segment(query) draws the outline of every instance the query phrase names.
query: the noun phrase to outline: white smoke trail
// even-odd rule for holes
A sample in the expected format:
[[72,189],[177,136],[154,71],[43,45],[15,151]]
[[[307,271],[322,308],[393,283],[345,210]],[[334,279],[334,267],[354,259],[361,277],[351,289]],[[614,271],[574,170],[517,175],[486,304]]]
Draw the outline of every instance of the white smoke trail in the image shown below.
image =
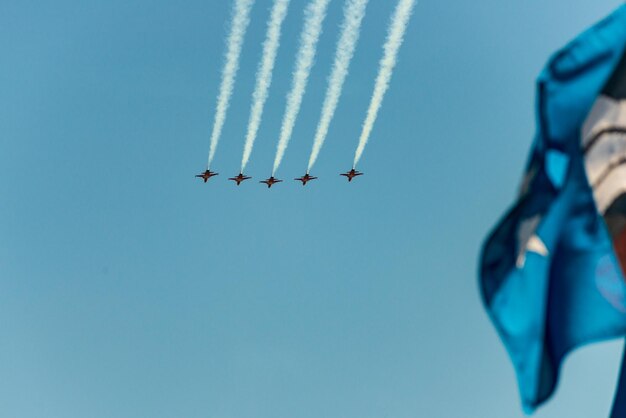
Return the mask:
[[243,172],[249,160],[262,118],[264,107],[272,81],[272,75],[275,63],[277,52],[280,44],[281,28],[286,15],[290,0],[275,0],[268,26],[267,34],[263,47],[263,53],[257,74],[256,86],[253,95],[253,101],[244,148],[241,166],[241,172]]
[[341,95],[342,89],[344,84],[360,33],[360,28],[365,12],[368,0],[347,0],[344,7],[344,22],[338,44],[335,59],[329,79],[325,100],[322,109],[321,117],[315,134],[313,146],[308,165],[307,173],[311,170],[317,158],[326,138],[327,134]]
[[230,32],[227,42],[227,48],[225,64],[222,73],[222,81],[217,101],[215,118],[210,143],[208,162],[209,167],[214,157],[226,116],[234,86],[236,76],[239,66],[239,59],[245,35],[250,19],[250,12],[255,0],[235,0],[233,15]]
[[290,139],[306,88],[311,69],[313,65],[316,53],[317,43],[322,30],[322,25],[326,15],[326,11],[330,0],[313,0],[308,5],[305,11],[305,22],[300,41],[300,48],[297,55],[291,90],[287,98],[287,104],[282,123],[278,145],[272,172],[273,175],[278,168],[281,162]]
[[416,1],[414,0],[400,0],[396,8],[389,28],[386,42],[384,46],[384,55],[380,62],[380,66],[369,108],[363,126],[358,146],[355,155],[353,166],[355,168],[361,157],[370,135],[378,113],[382,104],[384,96],[388,88],[397,59],[398,50],[402,44],[407,25]]

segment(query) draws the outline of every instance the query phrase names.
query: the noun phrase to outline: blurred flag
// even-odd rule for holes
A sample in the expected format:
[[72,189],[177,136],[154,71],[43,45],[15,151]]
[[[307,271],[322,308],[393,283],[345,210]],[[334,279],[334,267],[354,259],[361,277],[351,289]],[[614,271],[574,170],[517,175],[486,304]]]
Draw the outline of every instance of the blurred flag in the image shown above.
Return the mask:
[[622,266],[626,267],[626,57],[626,5],[576,39],[553,57],[538,79],[537,121],[538,127],[518,201],[489,237],[483,249],[480,271],[480,284],[485,305],[512,359],[516,372],[524,410],[530,413],[550,397],[554,391],[563,357],[575,347],[596,341],[626,335],[626,284]]

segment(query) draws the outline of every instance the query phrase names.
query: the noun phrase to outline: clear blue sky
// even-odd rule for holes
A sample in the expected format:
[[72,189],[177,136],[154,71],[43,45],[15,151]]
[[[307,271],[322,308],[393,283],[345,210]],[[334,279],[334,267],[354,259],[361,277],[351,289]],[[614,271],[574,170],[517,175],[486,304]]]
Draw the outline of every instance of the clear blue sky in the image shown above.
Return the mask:
[[[222,174],[205,185],[192,177],[205,166],[231,1],[9,0],[0,3],[0,387],[0,416],[26,418],[184,417],[237,418],[522,417],[512,367],[482,307],[477,289],[477,257],[483,237],[513,200],[534,130],[534,80],[550,53],[619,4],[619,0],[421,1],[411,22],[392,84],[360,167],[367,174],[349,185],[336,174],[349,169],[376,73],[387,22],[395,1],[371,0],[360,43],[325,147],[313,172],[321,178],[304,189],[291,180],[305,170],[341,19],[342,1],[332,0],[310,85],[280,175],[289,181],[269,190],[252,181],[237,188],[225,178],[238,172],[254,77],[271,1],[257,0],[243,52],[239,78],[214,166]],[[615,342],[578,350],[566,363],[558,395],[537,417],[589,418],[607,416],[619,365],[621,343]],[[271,95],[248,172],[258,180],[269,175],[306,1],[294,0],[285,23]]]

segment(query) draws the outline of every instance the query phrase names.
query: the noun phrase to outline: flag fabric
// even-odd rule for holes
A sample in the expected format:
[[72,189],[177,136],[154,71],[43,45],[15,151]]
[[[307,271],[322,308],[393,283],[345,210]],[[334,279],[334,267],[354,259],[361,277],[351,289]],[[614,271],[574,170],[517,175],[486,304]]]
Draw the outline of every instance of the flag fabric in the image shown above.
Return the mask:
[[538,79],[537,106],[537,130],[517,202],[487,239],[481,255],[480,276],[481,291],[486,308],[514,364],[524,410],[529,413],[533,411],[551,396],[557,383],[562,358],[573,349],[588,343],[626,335],[626,285],[623,267],[626,263],[626,29],[626,4],[607,18],[586,31],[552,57]]

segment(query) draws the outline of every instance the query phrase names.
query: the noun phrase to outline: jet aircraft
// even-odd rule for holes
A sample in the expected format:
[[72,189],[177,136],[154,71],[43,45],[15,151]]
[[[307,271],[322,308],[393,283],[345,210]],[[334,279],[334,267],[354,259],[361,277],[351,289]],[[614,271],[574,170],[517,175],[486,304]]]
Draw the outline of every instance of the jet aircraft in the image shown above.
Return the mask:
[[211,177],[216,176],[219,174],[217,173],[207,169],[206,171],[202,173],[195,176],[195,177],[203,179],[204,183],[206,183]]
[[237,186],[238,186],[244,181],[251,178],[250,176],[246,176],[241,173],[235,177],[229,178],[229,180],[234,181],[235,181]]
[[275,184],[281,182],[282,182],[282,180],[276,179],[272,176],[266,180],[260,181],[260,183],[264,183],[265,184],[270,188]]
[[359,176],[363,175],[364,174],[358,171],[353,168],[349,172],[340,174],[342,176],[348,177],[347,178],[349,182],[351,182],[353,178]]
[[293,180],[300,181],[301,181],[303,186],[305,186],[307,182],[313,180],[317,179],[317,177],[310,176],[309,173],[306,173],[303,177],[297,178]]

